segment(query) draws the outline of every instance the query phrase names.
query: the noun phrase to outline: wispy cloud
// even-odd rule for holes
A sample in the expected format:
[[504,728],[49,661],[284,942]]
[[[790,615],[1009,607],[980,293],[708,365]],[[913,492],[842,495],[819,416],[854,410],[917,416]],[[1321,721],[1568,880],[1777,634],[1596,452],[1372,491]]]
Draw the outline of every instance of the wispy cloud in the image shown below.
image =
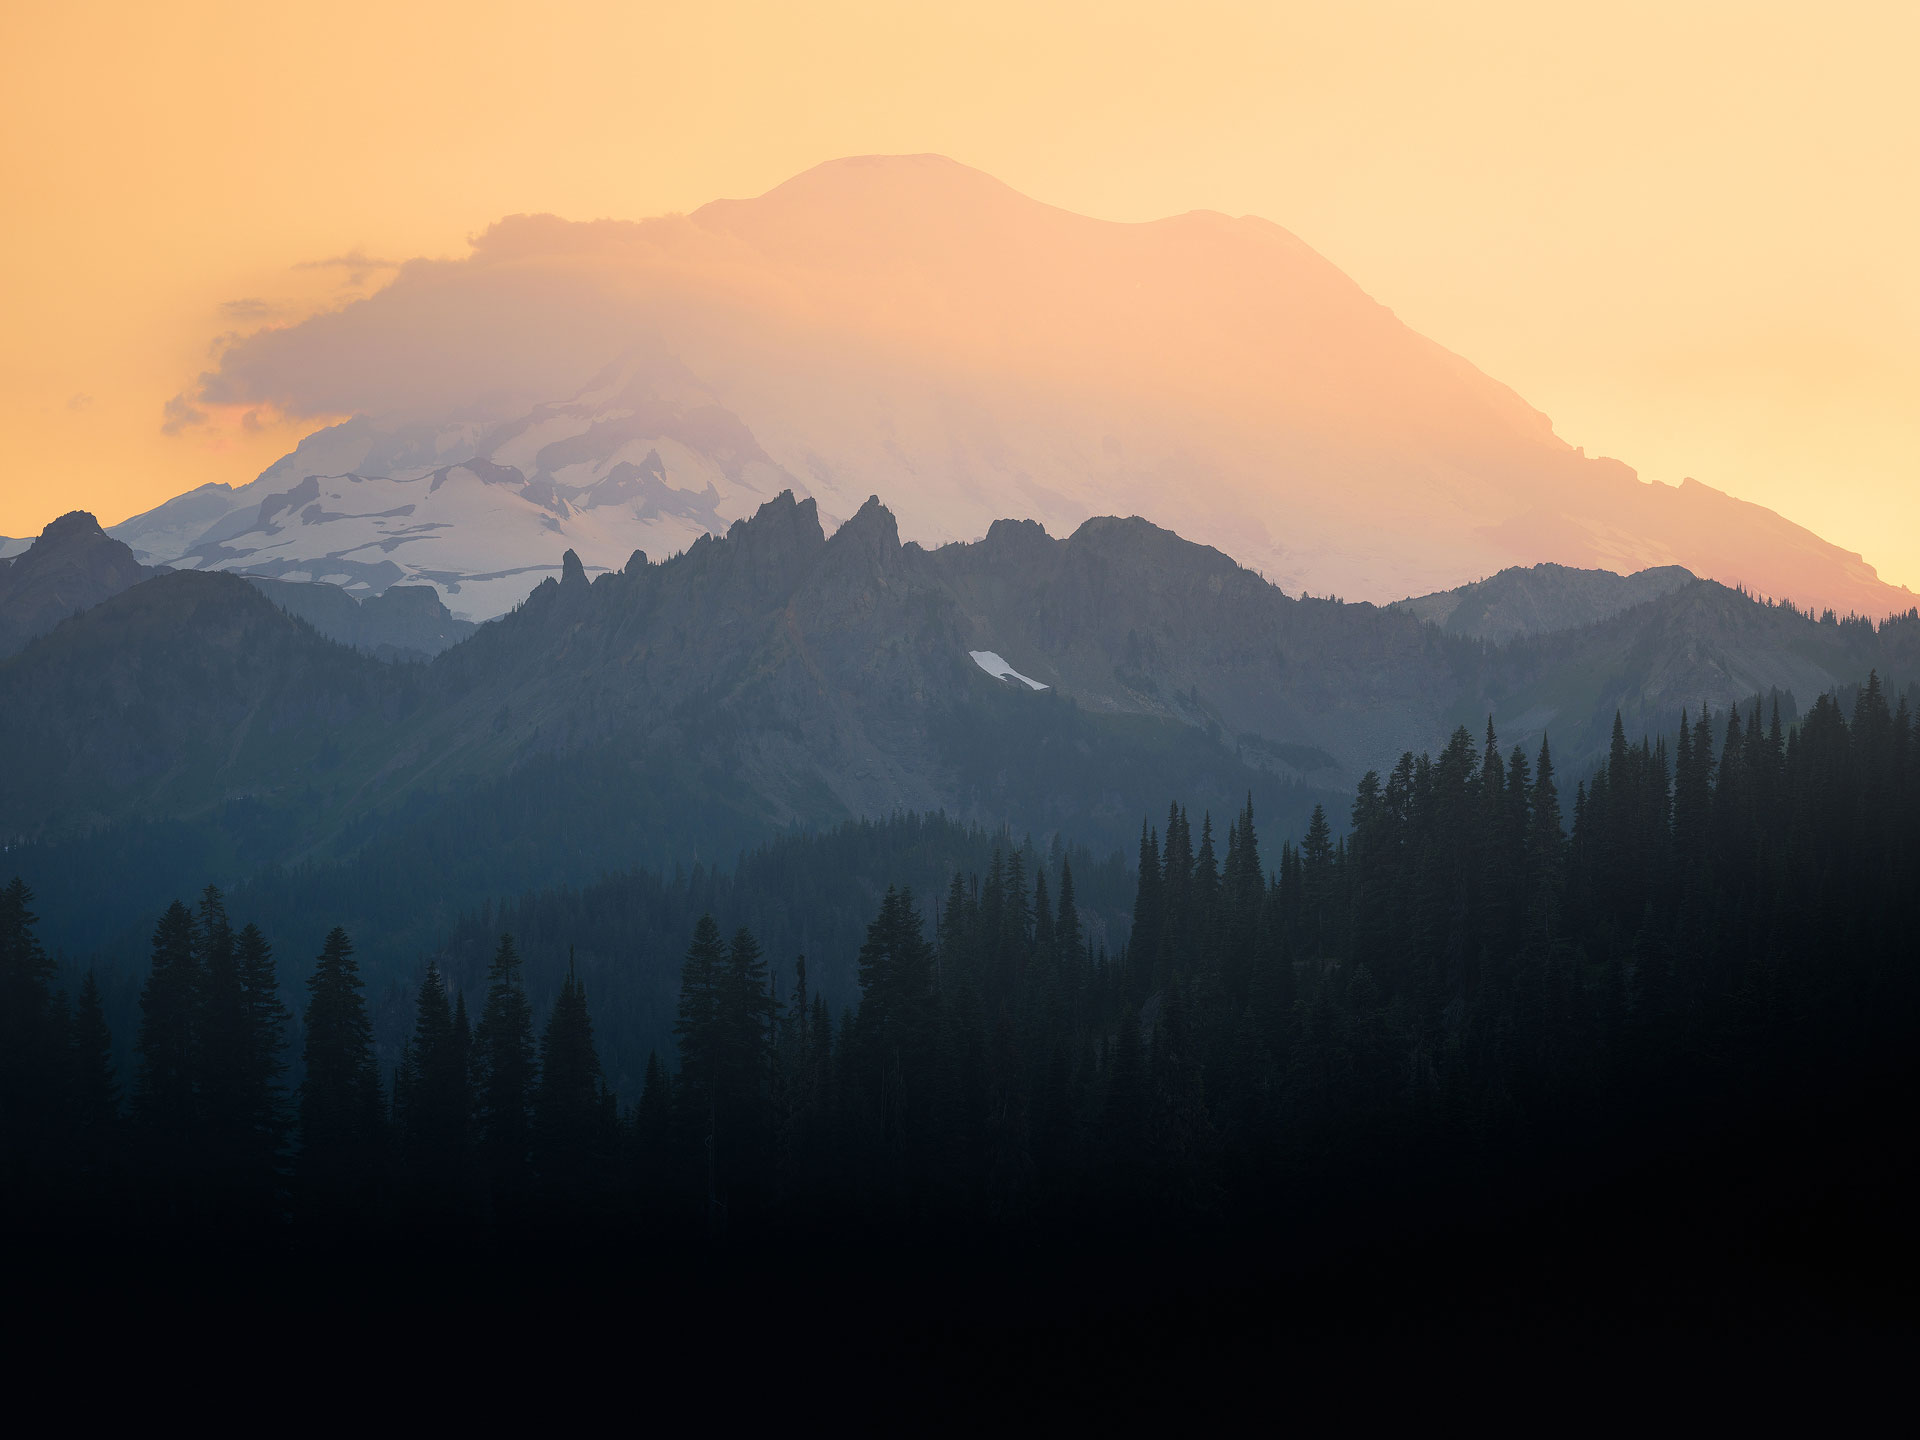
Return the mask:
[[183,394],[177,394],[166,402],[163,411],[162,433],[170,436],[179,434],[189,428],[206,424],[209,418],[206,411],[198,407]]
[[298,263],[294,268],[303,270],[338,269],[346,272],[346,282],[353,286],[363,285],[373,274],[400,269],[400,262],[368,256],[362,248],[357,247],[341,255]]
[[430,410],[516,397],[516,404],[570,393],[652,327],[646,285],[631,285],[633,263],[651,268],[659,256],[643,242],[644,227],[621,224],[575,225],[549,217],[515,217],[480,236],[469,259],[391,261],[360,250],[306,262],[299,268],[364,276],[381,267],[373,292],[309,314],[292,308],[271,325],[217,338],[210,370],[184,389],[184,404],[219,414],[235,406],[234,426],[245,426],[239,411],[261,406],[260,423],[275,424],[282,418]]
[[242,321],[260,321],[275,318],[285,313],[284,306],[258,297],[245,297],[224,302],[220,306],[221,314],[230,319]]
[[94,398],[89,394],[80,391],[69,397],[66,403],[66,408],[70,411],[76,412],[88,409],[94,404]]

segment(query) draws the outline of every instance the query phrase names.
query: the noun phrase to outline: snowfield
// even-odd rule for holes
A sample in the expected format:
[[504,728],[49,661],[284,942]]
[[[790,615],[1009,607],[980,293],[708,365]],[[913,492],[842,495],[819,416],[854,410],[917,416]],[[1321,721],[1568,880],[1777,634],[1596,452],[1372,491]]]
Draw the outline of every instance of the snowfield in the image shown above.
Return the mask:
[[326,580],[364,599],[397,584],[431,584],[458,618],[483,621],[512,610],[543,578],[560,576],[564,551],[575,550],[589,575],[622,569],[637,550],[657,561],[688,548],[704,534],[720,534],[785,488],[805,497],[809,488],[767,457],[741,421],[695,389],[660,386],[657,377],[615,371],[573,400],[485,426],[466,418],[440,425],[397,425],[356,419],[317,433],[246,486],[207,485],[110,529],[145,564],[237,571],[291,581]]
[[969,655],[980,668],[996,678],[1006,681],[1019,681],[1037,692],[1050,687],[1015,670],[995,651],[970,651]]

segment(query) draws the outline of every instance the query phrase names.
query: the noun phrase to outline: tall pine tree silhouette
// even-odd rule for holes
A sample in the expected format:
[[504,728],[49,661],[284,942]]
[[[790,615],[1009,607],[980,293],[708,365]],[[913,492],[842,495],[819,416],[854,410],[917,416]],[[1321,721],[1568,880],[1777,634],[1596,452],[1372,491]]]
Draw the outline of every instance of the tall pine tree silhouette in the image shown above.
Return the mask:
[[194,921],[186,906],[176,900],[163,914],[152,937],[149,974],[141,993],[141,1018],[136,1047],[135,1115],[140,1125],[144,1163],[154,1179],[155,1202],[162,1214],[177,1215],[191,1203],[184,1189],[200,1172],[202,1149],[199,1125],[197,1024],[201,976]]
[[607,1087],[595,1046],[585,988],[575,972],[570,954],[568,971],[542,1039],[540,1077],[533,1099],[533,1154],[538,1179],[550,1205],[574,1213],[600,1210],[608,1200],[617,1143],[617,1112],[614,1097]]
[[536,1065],[533,1019],[521,974],[521,960],[510,933],[502,935],[490,968],[487,997],[473,1039],[476,1111],[480,1159],[497,1214],[510,1219],[525,1208],[530,1184],[531,1107]]
[[457,1018],[437,965],[430,962],[418,995],[414,1030],[406,1045],[396,1078],[394,1102],[398,1152],[410,1202],[437,1219],[457,1211],[468,1176],[473,1100],[462,1006]]
[[0,1172],[12,1178],[1,1204],[16,1203],[24,1210],[39,1209],[46,1197],[21,1193],[44,1176],[62,1142],[62,1102],[66,1094],[66,1026],[50,987],[55,968],[36,935],[32,891],[17,877],[0,892]]
[[304,1072],[299,1101],[301,1140],[299,1168],[310,1206],[318,1216],[354,1219],[371,1204],[381,1161],[382,1099],[362,981],[349,936],[337,926],[327,935],[308,984],[309,1002],[305,1017]]
[[83,979],[70,1028],[72,1075],[69,1117],[76,1166],[81,1176],[97,1183],[112,1176],[118,1157],[121,1137],[120,1088],[114,1069],[111,1034],[106,1020],[101,990],[91,969]]
[[709,913],[698,920],[682,965],[675,1034],[678,1044],[679,1064],[674,1093],[677,1125],[684,1145],[690,1150],[707,1148],[716,1119],[717,1089],[724,1061],[721,1027],[721,986],[726,954],[717,926]]

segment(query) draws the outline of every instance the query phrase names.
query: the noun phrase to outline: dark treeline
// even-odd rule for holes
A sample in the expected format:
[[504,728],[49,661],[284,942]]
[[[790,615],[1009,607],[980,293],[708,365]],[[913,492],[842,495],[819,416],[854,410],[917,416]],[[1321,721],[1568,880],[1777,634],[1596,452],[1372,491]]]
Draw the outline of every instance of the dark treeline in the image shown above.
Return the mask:
[[[397,1067],[410,1031],[424,959],[435,958],[451,989],[477,1004],[500,933],[510,931],[520,946],[529,997],[542,1014],[554,1002],[575,956],[577,973],[593,995],[597,1042],[611,1087],[629,1104],[639,1096],[649,1052],[672,1052],[680,958],[696,920],[709,913],[728,931],[748,925],[772,954],[814,956],[814,984],[837,1010],[858,998],[854,957],[888,882],[937,893],[954,872],[983,871],[994,848],[1019,843],[1030,866],[1058,867],[1071,856],[1089,929],[1114,948],[1124,939],[1133,894],[1128,862],[1118,848],[1099,856],[1057,835],[1039,845],[939,814],[901,814],[771,839],[738,853],[730,867],[697,850],[686,868],[609,867],[623,851],[615,839],[594,852],[598,813],[583,812],[559,857],[581,883],[552,884],[553,853],[520,870],[504,866],[493,898],[459,875],[458,839],[443,835],[432,846],[382,845],[348,865],[304,865],[222,886],[229,909],[257,925],[284,954],[309,959],[336,924],[353,936],[383,1075]],[[186,858],[157,876],[145,851],[87,850],[80,871],[51,872],[30,855],[23,866],[45,937],[63,932],[45,916],[89,903],[104,873],[116,877],[94,908],[116,912],[85,945],[48,944],[71,988],[91,965],[114,1037],[116,1066],[131,1076],[153,918],[177,895],[198,893],[219,870],[193,869],[196,847],[162,827],[149,838],[161,850],[178,843]],[[283,997],[293,1010],[289,1083],[299,1082],[299,971],[283,965]],[[464,843],[484,850],[493,840],[481,832]]]
[[751,929],[696,923],[682,965],[672,1051],[653,1054],[633,1104],[618,1104],[596,1050],[592,994],[576,969],[537,1014],[514,936],[496,937],[475,1008],[431,965],[419,979],[402,1062],[382,1074],[351,940],[334,930],[307,977],[296,1088],[269,945],[252,925],[235,929],[213,889],[157,924],[125,1104],[94,986],[59,995],[18,881],[0,903],[6,1172],[35,1178],[14,1197],[57,1214],[136,1220],[406,1221],[503,1225],[554,1217],[639,1228],[653,1239],[820,1224],[933,1235],[1060,1224],[1131,1231],[1409,1205],[1451,1193],[1472,1205],[1517,1205],[1531,1177],[1622,1161],[1684,1136],[1765,1136],[1792,1107],[1872,1105],[1905,1114],[1920,999],[1912,899],[1920,890],[1920,734],[1870,679],[1847,713],[1825,696],[1792,728],[1765,702],[1688,719],[1673,749],[1616,734],[1605,765],[1567,796],[1546,747],[1502,755],[1492,728],[1362,780],[1344,838],[1317,811],[1302,837],[1264,853],[1250,803],[1223,827],[1175,808],[1142,831],[1131,937],[1114,953],[1087,935],[1070,861],[1053,870],[1010,848],[932,897],[888,889],[856,955],[859,1002],[833,1009],[802,958],[766,955]]
[[[1085,927],[1097,942],[1114,950],[1124,939],[1134,889],[1128,866],[1119,850],[1101,857],[1058,836],[1044,845],[937,815],[903,814],[876,821],[853,821],[814,835],[785,837],[742,855],[733,870],[698,863],[684,872],[625,871],[583,885],[540,889],[461,913],[431,949],[452,990],[480,994],[501,933],[512,933],[525,965],[528,993],[542,1012],[553,1002],[571,970],[592,992],[597,1046],[609,1083],[625,1103],[639,1099],[650,1054],[673,1054],[682,957],[696,922],[710,914],[726,935],[747,927],[771,957],[785,957],[790,988],[792,956],[809,956],[809,995],[819,993],[836,1013],[860,997],[856,956],[888,884],[939,894],[954,873],[985,872],[995,851],[1016,850],[1029,877],[1044,869],[1056,887],[1063,864],[1072,866]],[[385,1009],[381,1053],[396,1059],[405,1034],[394,1021],[411,1018],[418,963],[395,977],[368,967],[369,992],[379,1021]]]

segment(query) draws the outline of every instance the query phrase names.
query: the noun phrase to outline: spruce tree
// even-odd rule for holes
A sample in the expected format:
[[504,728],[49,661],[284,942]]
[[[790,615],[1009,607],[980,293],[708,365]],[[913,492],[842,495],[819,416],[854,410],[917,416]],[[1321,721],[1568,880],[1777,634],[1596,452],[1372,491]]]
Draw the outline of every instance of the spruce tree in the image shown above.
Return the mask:
[[1063,856],[1057,915],[1054,922],[1054,941],[1062,962],[1061,966],[1069,997],[1077,997],[1089,979],[1084,930],[1081,921],[1070,860]]
[[1556,928],[1565,861],[1566,841],[1549,741],[1544,735],[1535,765],[1530,804],[1531,820],[1527,845],[1531,890],[1529,909],[1530,926],[1535,939],[1549,939]]
[[607,1087],[595,1047],[585,989],[575,973],[570,954],[569,971],[553,1008],[542,1040],[540,1078],[534,1094],[532,1139],[536,1174],[550,1202],[573,1211],[595,1208],[603,1201],[611,1176],[617,1132],[617,1113],[613,1095]]
[[1201,839],[1194,858],[1193,879],[1193,922],[1203,935],[1210,930],[1217,917],[1220,881],[1212,832],[1210,813],[1203,812]]
[[287,1098],[284,1089],[286,1029],[290,1016],[281,999],[272,949],[257,926],[249,921],[235,938],[235,963],[246,1006],[247,1019],[240,1076],[245,1124],[243,1166],[249,1184],[266,1193],[263,1198],[270,1204],[272,1189],[277,1185],[288,1134]]
[[1055,932],[1055,917],[1047,885],[1044,868],[1036,868],[1032,906],[1033,922],[1033,955],[1044,976],[1053,977],[1059,960]]
[[726,954],[718,929],[709,913],[698,920],[682,966],[678,1013],[674,1031],[678,1043],[679,1069],[674,1091],[676,1115],[683,1142],[690,1151],[709,1145],[716,1120],[717,1090],[724,1066],[724,1041],[721,1028],[721,991]]
[[909,890],[889,886],[857,958],[862,1001],[855,1016],[851,1038],[851,1063],[873,1144],[888,1160],[888,1184],[893,1187],[909,1186],[926,1162],[924,1151],[932,1110],[934,1028],[931,949],[924,939],[922,918]]
[[91,969],[82,982],[70,1029],[72,1073],[69,1116],[77,1165],[82,1175],[103,1176],[110,1171],[117,1153],[120,1130],[120,1092],[112,1055],[112,1039],[105,1016],[101,991]]
[[1143,819],[1138,856],[1136,895],[1128,950],[1131,971],[1129,989],[1135,998],[1144,998],[1150,984],[1152,967],[1159,952],[1165,915],[1165,900],[1160,849],[1157,832]]
[[141,994],[141,1018],[136,1047],[137,1060],[135,1110],[148,1143],[149,1154],[160,1171],[177,1177],[196,1168],[195,1146],[198,1139],[198,1050],[196,1025],[200,987],[200,969],[194,921],[186,906],[176,901],[163,913],[152,938],[149,976]]
[[502,934],[490,967],[487,997],[473,1039],[474,1090],[480,1159],[497,1210],[510,1216],[524,1205],[528,1191],[531,1137],[531,1106],[536,1064],[532,1011],[523,986],[520,957],[511,934]]
[[673,1099],[670,1075],[655,1051],[649,1051],[640,1099],[634,1110],[632,1126],[637,1189],[644,1202],[657,1203],[665,1193],[673,1125]]
[[737,929],[728,947],[716,997],[719,1023],[722,1035],[721,1082],[732,1101],[743,1104],[764,1091],[766,1073],[779,1007],[768,985],[768,970],[760,945],[748,928]]
[[59,1098],[65,1093],[65,1028],[59,1021],[51,988],[54,967],[36,935],[32,891],[17,877],[0,892],[0,1169],[10,1176],[29,1176],[44,1168],[59,1129]]
[[379,1168],[382,1134],[382,1097],[372,1043],[372,1030],[352,943],[343,928],[335,927],[327,936],[309,983],[299,1107],[301,1138],[300,1171],[316,1213],[340,1218],[368,1205]]
[[198,997],[197,1038],[200,1113],[199,1122],[205,1152],[206,1182],[223,1210],[246,1208],[248,1199],[258,1199],[258,1187],[247,1184],[255,1110],[251,1094],[252,1073],[251,1054],[252,1010],[239,970],[235,938],[219,889],[210,885],[203,892],[197,908],[196,946],[201,957],[200,993]]
[[405,1047],[395,1084],[394,1106],[399,1158],[414,1203],[442,1213],[457,1201],[466,1178],[473,1104],[463,1001],[457,1018],[437,964],[430,961],[417,997],[415,1027]]
[[1315,803],[1300,853],[1302,871],[1303,901],[1306,918],[1306,938],[1311,956],[1317,958],[1325,955],[1333,936],[1333,901],[1334,897],[1333,850],[1330,825],[1322,805]]

